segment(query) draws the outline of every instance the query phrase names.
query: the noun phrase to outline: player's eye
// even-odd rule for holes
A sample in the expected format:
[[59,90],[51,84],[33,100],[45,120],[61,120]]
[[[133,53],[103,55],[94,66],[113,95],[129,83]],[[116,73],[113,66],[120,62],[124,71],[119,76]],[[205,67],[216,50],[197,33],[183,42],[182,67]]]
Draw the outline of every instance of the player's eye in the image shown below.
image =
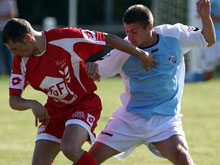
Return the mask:
[[137,34],[139,32],[137,31],[132,31],[133,34]]

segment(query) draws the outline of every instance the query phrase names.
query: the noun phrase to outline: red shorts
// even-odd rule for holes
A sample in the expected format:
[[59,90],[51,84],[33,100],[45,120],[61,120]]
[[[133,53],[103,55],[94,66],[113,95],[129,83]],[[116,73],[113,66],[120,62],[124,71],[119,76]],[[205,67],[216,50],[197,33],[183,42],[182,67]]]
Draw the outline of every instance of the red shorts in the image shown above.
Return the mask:
[[100,99],[97,95],[93,94],[92,95],[86,96],[80,103],[75,106],[62,108],[58,108],[60,109],[51,106],[47,104],[45,106],[47,109],[50,117],[49,119],[49,123],[47,124],[43,123],[39,126],[36,141],[39,140],[43,140],[41,139],[53,141],[60,143],[66,126],[72,124],[77,124],[81,126],[87,130],[90,138],[87,140],[92,143],[95,139],[95,135],[94,130],[95,129],[97,125],[97,121],[99,120],[102,108]]

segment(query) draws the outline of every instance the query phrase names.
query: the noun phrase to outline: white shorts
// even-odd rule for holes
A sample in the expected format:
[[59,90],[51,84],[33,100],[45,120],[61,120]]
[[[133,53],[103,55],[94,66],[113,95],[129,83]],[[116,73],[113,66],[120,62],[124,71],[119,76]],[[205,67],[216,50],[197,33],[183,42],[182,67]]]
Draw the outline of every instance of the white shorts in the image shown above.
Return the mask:
[[220,58],[220,42],[218,42],[216,43],[210,47],[201,48],[201,53],[200,64],[199,64],[201,67],[202,71],[208,71],[206,72],[213,71],[214,71],[216,67],[216,63]]
[[100,133],[96,140],[97,141],[103,143],[108,146],[122,153],[115,156],[120,158],[125,157],[131,153],[137,147],[142,144],[145,144],[150,150],[154,154],[160,157],[163,157],[153,144],[153,142],[157,142],[165,140],[169,138],[174,135],[178,135],[182,136],[184,142],[186,147],[188,147],[187,143],[185,139],[185,135],[183,131],[181,118],[183,118],[181,114],[174,116],[167,116],[155,115],[149,120],[144,119],[139,116],[132,113],[126,112],[125,108],[120,107],[112,116],[107,124],[105,129]]

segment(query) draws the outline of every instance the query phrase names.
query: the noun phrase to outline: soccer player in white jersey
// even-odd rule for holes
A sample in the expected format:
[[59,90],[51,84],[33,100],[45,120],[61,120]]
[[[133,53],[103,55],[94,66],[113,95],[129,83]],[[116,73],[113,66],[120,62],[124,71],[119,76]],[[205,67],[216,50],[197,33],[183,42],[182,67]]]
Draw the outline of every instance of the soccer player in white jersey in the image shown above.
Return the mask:
[[[30,23],[23,19],[13,18],[7,22],[3,30],[3,41],[12,52],[14,56],[13,63],[13,70],[11,75],[10,88],[10,106],[14,109],[20,111],[31,109],[35,117],[37,126],[38,121],[41,122],[36,139],[36,144],[33,156],[32,165],[50,165],[61,150],[67,158],[78,165],[86,165],[88,160],[91,165],[95,164],[92,156],[88,153],[80,148],[87,141],[92,142],[95,138],[94,130],[101,113],[101,102],[98,96],[94,93],[96,87],[92,79],[87,76],[84,65],[84,60],[88,58],[93,54],[105,48],[105,44],[134,55],[141,59],[142,63],[146,70],[155,62],[151,55],[121,39],[113,35],[96,31],[83,30],[78,28],[72,28],[54,29],[47,31],[35,31],[30,24]],[[39,90],[49,96],[45,105],[43,105],[38,101],[22,97],[22,92],[29,83],[35,90]]]
[[104,59],[87,65],[87,71],[90,76],[95,79],[100,78],[101,79],[112,76],[120,73],[125,86],[125,91],[120,97],[123,105],[116,110],[111,117],[105,128],[97,138],[89,153],[94,156],[97,164],[101,164],[107,159],[114,155],[118,154],[122,157],[132,152],[138,145],[145,144],[155,154],[166,158],[175,165],[192,165],[193,161],[190,155],[184,133],[182,125],[180,110],[180,103],[184,85],[184,76],[185,72],[184,63],[184,54],[194,47],[211,46],[215,41],[215,34],[212,21],[210,15],[210,2],[207,0],[201,0],[197,2],[198,15],[199,14],[204,25],[201,30],[196,28],[180,24],[170,25],[167,24],[159,26],[153,28],[153,17],[151,12],[146,6],[140,5],[135,5],[128,8],[123,17],[124,28],[128,39],[131,43],[147,52],[152,52],[159,64],[148,73],[144,71],[138,59],[127,54],[113,49]]

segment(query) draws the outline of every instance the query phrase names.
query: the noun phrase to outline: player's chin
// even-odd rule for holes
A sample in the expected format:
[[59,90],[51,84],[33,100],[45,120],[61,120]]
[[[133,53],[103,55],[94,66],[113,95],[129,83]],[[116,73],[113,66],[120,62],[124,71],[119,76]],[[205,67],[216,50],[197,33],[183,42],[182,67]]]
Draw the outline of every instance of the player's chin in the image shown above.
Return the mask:
[[138,47],[140,45],[135,41],[131,41],[131,42],[134,46]]
[[139,47],[141,47],[141,43],[137,41],[132,41],[134,42],[131,42],[134,46]]

